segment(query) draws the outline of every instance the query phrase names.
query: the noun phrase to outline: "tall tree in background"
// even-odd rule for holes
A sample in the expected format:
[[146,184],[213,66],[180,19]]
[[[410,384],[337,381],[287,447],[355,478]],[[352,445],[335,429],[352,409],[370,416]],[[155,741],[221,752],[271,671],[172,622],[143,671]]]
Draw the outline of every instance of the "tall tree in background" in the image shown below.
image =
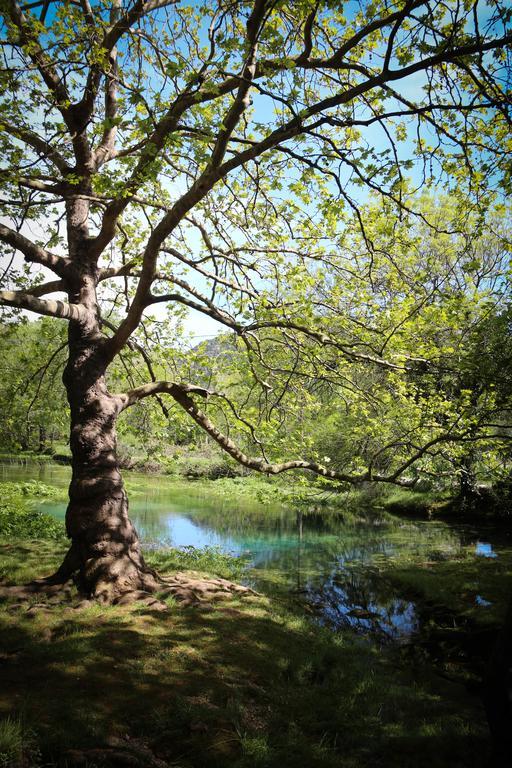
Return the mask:
[[[0,292],[0,304],[67,320],[69,356],[63,377],[70,406],[73,471],[66,521],[71,547],[55,579],[67,579],[74,573],[87,593],[112,602],[128,592],[156,589],[157,579],[145,565],[131,521],[116,454],[116,419],[125,408],[148,396],[169,396],[230,455],[250,468],[270,473],[302,468],[334,480],[398,482],[425,445],[386,475],[372,469],[347,474],[306,458],[276,463],[246,455],[198,404],[197,398],[226,399],[192,381],[156,380],[152,356],[158,345],[158,325],[145,325],[152,308],[165,304],[173,317],[177,307],[190,307],[232,330],[246,349],[263,405],[272,397],[271,385],[257,372],[262,342],[277,335],[294,360],[318,350],[383,371],[403,368],[405,358],[391,360],[369,340],[370,327],[326,301],[314,302],[321,284],[327,293],[331,274],[351,268],[341,238],[348,214],[354,215],[369,255],[375,250],[360,205],[368,193],[385,200],[389,211],[409,211],[414,204],[405,173],[409,168],[416,187],[436,180],[461,200],[469,192],[482,207],[491,188],[500,183],[507,161],[510,11],[498,2],[366,2],[341,4],[323,0],[194,3],[176,0],[33,2],[24,6],[1,0],[3,18],[0,121],[2,128],[2,215],[0,240],[26,261],[22,268],[14,255],[3,274],[11,289]],[[110,393],[105,378],[111,362],[129,346],[140,351],[150,380],[124,393]],[[228,401],[234,419],[253,429],[245,414]],[[338,364],[328,354],[317,363],[326,370]],[[55,274],[49,282],[40,266]],[[373,282],[370,256],[367,281]],[[59,291],[67,298],[46,298]]]

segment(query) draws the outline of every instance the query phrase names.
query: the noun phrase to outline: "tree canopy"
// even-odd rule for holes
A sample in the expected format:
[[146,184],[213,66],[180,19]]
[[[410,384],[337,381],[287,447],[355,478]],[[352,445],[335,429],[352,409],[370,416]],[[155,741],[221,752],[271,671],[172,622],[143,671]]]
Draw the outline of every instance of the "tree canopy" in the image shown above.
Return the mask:
[[[373,479],[411,483],[410,466],[444,445],[508,437],[501,400],[482,374],[477,350],[486,320],[490,339],[508,321],[509,241],[504,212],[486,213],[508,186],[510,11],[504,3],[399,2],[332,3],[327,0],[190,3],[173,0],[17,3],[3,0],[1,125],[3,162],[0,236],[7,259],[3,280],[12,284],[0,294],[2,305],[70,321],[90,337],[101,337],[102,356],[107,365],[121,354],[130,366],[138,355],[148,374],[137,373],[119,399],[119,411],[149,396],[171,398],[235,460],[269,474],[300,467],[337,481]],[[234,351],[216,389],[199,361],[190,363],[179,349],[180,330],[186,309],[197,311],[234,335]],[[299,424],[326,408],[335,426],[343,419],[357,452],[334,465]],[[419,193],[434,186],[443,191],[443,203],[435,206]]]

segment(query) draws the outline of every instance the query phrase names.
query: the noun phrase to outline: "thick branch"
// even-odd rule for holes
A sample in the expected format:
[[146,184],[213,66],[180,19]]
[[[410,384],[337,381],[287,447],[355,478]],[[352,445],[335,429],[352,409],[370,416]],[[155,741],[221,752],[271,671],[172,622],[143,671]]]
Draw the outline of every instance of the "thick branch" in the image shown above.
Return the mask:
[[47,159],[64,174],[71,171],[71,167],[55,147],[32,131],[26,128],[9,124],[2,120],[0,126],[4,130],[30,146],[38,152],[43,158]]
[[223,119],[223,127],[219,133],[210,160],[210,165],[215,168],[222,162],[230,137],[238,124],[243,113],[251,103],[249,94],[251,83],[254,77],[256,69],[256,63],[257,43],[266,7],[266,0],[255,0],[252,12],[247,22],[247,29],[246,44],[248,49],[240,80],[238,91],[230,108]]
[[[117,48],[114,44],[109,51],[109,70],[106,74],[105,95],[105,124],[101,142],[94,154],[94,159],[95,167],[98,168],[114,154],[117,131],[117,126],[115,120],[117,113],[118,71]],[[120,0],[114,0],[111,11],[111,18],[113,22],[119,17]]]
[[85,319],[86,309],[82,305],[72,304],[58,300],[43,300],[33,295],[20,291],[0,291],[0,305],[13,307],[32,311],[39,314],[63,319],[79,321]]
[[278,463],[270,463],[263,459],[251,457],[244,453],[231,438],[221,432],[205,413],[197,406],[189,394],[197,394],[206,398],[210,395],[218,394],[199,387],[171,382],[156,382],[142,386],[122,396],[122,408],[128,407],[139,399],[158,393],[168,393],[190,415],[192,419],[216,441],[220,447],[239,463],[251,469],[264,473],[274,475],[293,470],[306,470],[332,481],[356,484],[369,481],[387,483],[410,487],[415,486],[416,478],[402,478],[403,473],[425,455],[436,445],[444,443],[454,443],[473,442],[477,440],[492,440],[510,439],[509,435],[500,434],[476,436],[462,433],[445,432],[426,443],[392,473],[388,475],[374,473],[369,469],[359,474],[346,474],[313,461],[301,460],[294,460]]
[[22,253],[27,261],[38,263],[50,269],[58,275],[64,277],[69,265],[69,260],[53,253],[34,243],[20,233],[10,228],[3,224],[0,224],[0,240],[14,247]]
[[34,297],[40,297],[51,293],[60,292],[66,292],[67,290],[66,282],[63,280],[57,280],[53,281],[50,281],[36,285],[33,285],[22,292]]
[[45,53],[36,35],[30,27],[18,3],[13,0],[8,0],[6,8],[12,22],[18,28],[20,42],[27,50],[32,61],[37,68],[48,89],[53,95],[57,106],[68,126],[70,122],[70,114],[69,109],[70,97],[62,79],[49,56]]
[[[356,484],[369,480],[374,480],[408,486],[413,485],[414,481],[410,480],[401,480],[393,476],[393,479],[378,475],[371,476],[369,472],[357,475],[343,473],[312,461],[300,460],[295,460],[279,463],[270,463],[261,458],[250,457],[242,451],[232,439],[220,431],[210,419],[205,412],[199,409],[189,394],[190,390],[187,385],[181,385],[170,382],[158,382],[157,385],[166,385],[165,389],[161,388],[155,390],[159,392],[168,392],[181,407],[190,415],[192,419],[216,441],[221,448],[239,463],[249,468],[263,473],[276,475],[291,470],[306,470],[336,482],[345,482]],[[142,398],[154,393],[148,389],[153,385],[146,385],[129,393],[124,397],[134,397],[133,393],[143,389]],[[205,390],[204,397],[209,393]],[[203,394],[201,391],[195,394]]]
[[181,383],[166,381],[155,381],[140,386],[118,396],[121,403],[121,411],[133,405],[139,401],[147,397],[165,393],[173,395],[178,395],[183,392],[191,394],[196,394],[205,398],[217,394],[203,387]]

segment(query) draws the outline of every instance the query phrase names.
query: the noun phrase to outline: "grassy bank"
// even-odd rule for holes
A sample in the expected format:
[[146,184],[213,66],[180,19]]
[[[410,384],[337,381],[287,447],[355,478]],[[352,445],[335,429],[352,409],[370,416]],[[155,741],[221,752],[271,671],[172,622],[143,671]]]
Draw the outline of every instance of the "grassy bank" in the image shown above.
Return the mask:
[[[169,598],[167,613],[154,613],[144,605],[108,607],[81,604],[74,592],[62,597],[36,598],[29,602],[4,599],[0,602],[0,762],[1,768],[105,768],[130,765],[151,768],[263,768],[309,766],[321,768],[484,767],[488,741],[485,717],[477,695],[466,688],[468,664],[459,674],[449,653],[440,663],[433,652],[434,632],[428,633],[412,646],[379,646],[348,631],[332,633],[279,602],[260,596],[232,598],[202,608],[182,607]],[[449,560],[392,562],[381,576],[391,587],[418,599],[439,633],[446,614],[453,629],[454,616],[473,631],[484,616],[489,632],[494,632],[512,579],[505,559],[480,560],[463,553]],[[17,585],[56,570],[67,548],[60,524],[33,511],[30,497],[62,493],[40,483],[5,483],[0,490],[5,515],[0,517],[0,581]],[[162,572],[188,571],[238,580],[245,563],[212,550],[187,549],[151,552],[147,559]],[[494,609],[477,609],[467,585],[470,578]],[[220,493],[237,490],[238,479],[205,481]]]
[[[219,602],[209,609],[183,608],[170,601],[168,613],[153,613],[144,607],[72,607],[79,602],[73,594],[63,602],[53,598],[33,605],[4,601],[0,605],[0,655],[3,682],[0,695],[0,766],[112,766],[116,765],[192,767],[309,766],[360,768],[364,766],[461,766],[484,766],[487,737],[482,708],[461,686],[439,678],[425,665],[408,665],[400,648],[378,649],[348,633],[332,634],[258,596]],[[15,582],[53,570],[63,553],[63,546],[55,541],[1,541],[0,557]]]
[[[375,483],[365,483],[356,487],[345,484],[334,485],[314,476],[297,473],[269,476],[256,473],[248,473],[232,461],[211,450],[197,451],[182,448],[174,455],[157,457],[149,461],[141,457],[125,456],[123,475],[129,496],[143,491],[143,486],[148,479],[172,485],[177,491],[233,501],[244,500],[266,505],[284,504],[311,512],[322,512],[336,510],[355,514],[374,508],[395,514],[426,519],[486,521],[505,527],[509,525],[512,513],[512,489],[509,483],[502,483],[493,488],[482,488],[472,504],[464,503],[457,497],[455,489],[448,487],[444,490],[419,490]],[[0,463],[39,467],[38,471],[69,463],[70,457],[63,453],[57,462],[56,457],[26,452],[14,454],[0,454]],[[61,496],[65,499],[66,493],[61,490]]]

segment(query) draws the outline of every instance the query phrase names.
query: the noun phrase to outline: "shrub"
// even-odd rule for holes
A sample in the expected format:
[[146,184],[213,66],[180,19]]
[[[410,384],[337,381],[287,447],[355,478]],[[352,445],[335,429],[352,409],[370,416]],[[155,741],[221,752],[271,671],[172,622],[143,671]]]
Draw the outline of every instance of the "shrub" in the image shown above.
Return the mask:
[[53,498],[60,495],[60,491],[35,481],[28,483],[0,483],[0,535],[9,537],[30,538],[59,539],[65,535],[64,528],[61,522],[49,515],[34,509],[30,496],[42,496],[46,498]]

